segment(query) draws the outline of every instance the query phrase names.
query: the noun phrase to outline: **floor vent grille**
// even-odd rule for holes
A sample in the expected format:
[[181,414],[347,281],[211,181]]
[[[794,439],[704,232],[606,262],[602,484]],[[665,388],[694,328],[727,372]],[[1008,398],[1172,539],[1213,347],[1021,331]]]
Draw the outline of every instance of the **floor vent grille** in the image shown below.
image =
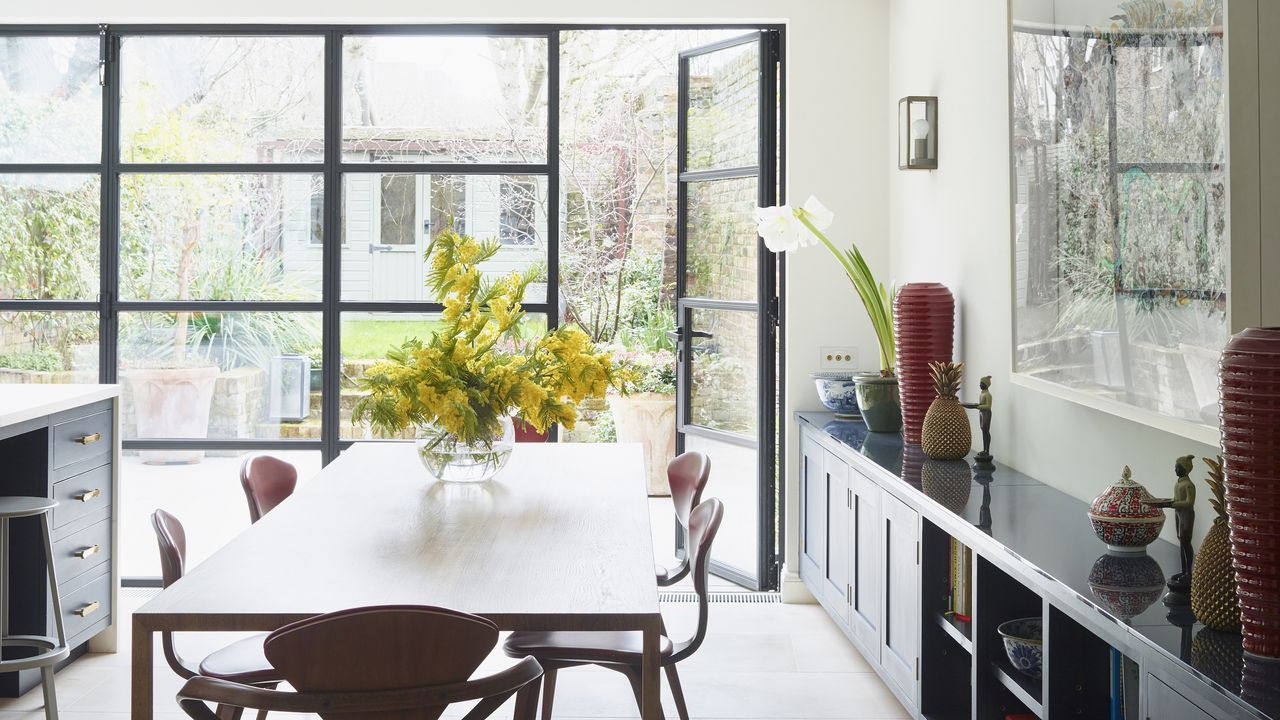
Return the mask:
[[[709,601],[713,603],[748,604],[781,604],[781,598],[777,593],[765,593],[743,592],[741,593],[709,593]],[[697,603],[698,598],[695,592],[664,592],[659,594],[659,601],[665,603]]]

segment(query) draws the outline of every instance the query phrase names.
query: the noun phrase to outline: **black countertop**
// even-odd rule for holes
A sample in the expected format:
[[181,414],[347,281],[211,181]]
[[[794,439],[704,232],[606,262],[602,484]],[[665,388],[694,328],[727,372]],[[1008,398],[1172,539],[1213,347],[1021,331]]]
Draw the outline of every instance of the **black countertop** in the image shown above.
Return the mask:
[[[904,485],[902,495],[911,500],[910,488],[933,500],[945,512],[982,532],[1022,560],[1112,622],[1127,625],[1130,634],[1215,687],[1246,702],[1259,712],[1259,717],[1280,718],[1280,663],[1254,660],[1243,655],[1239,636],[1214,631],[1194,622],[1186,605],[1180,613],[1161,602],[1165,588],[1153,589],[1152,579],[1157,573],[1163,581],[1180,570],[1178,546],[1161,538],[1151,544],[1144,555],[1112,555],[1094,533],[1087,516],[1088,504],[997,462],[990,472],[976,472],[969,460],[937,461],[926,458],[918,446],[905,446],[900,433],[869,433],[860,420],[842,420],[827,412],[799,412],[796,419],[826,434],[855,453],[866,458]],[[1099,493],[1116,478],[1098,478]],[[1162,494],[1158,481],[1146,480],[1154,494]]]

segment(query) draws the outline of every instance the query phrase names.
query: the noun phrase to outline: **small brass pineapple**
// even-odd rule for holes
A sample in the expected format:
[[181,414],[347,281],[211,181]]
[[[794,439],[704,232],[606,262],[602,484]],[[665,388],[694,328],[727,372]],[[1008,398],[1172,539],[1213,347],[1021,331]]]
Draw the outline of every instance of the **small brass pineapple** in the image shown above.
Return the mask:
[[963,363],[943,362],[931,362],[929,366],[936,393],[936,397],[927,411],[922,428],[922,449],[927,456],[935,460],[953,460],[965,458],[970,452],[972,441],[969,419],[965,410],[958,400],[958,394],[963,374]]
[[970,498],[970,491],[973,484],[973,472],[968,463],[960,460],[940,460],[928,459],[923,463],[922,474],[922,489],[925,494],[956,514],[961,513],[967,505]]
[[1222,457],[1216,459],[1203,458],[1210,470],[1206,482],[1213,495],[1210,502],[1217,514],[1194,560],[1192,571],[1191,604],[1196,618],[1206,627],[1225,632],[1240,633],[1241,627],[1225,504]]

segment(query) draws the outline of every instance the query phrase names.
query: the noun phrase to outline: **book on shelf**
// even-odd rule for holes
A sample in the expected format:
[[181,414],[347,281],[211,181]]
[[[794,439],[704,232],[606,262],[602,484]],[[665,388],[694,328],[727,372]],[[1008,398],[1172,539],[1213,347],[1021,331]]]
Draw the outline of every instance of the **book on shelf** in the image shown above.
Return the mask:
[[970,621],[972,613],[972,551],[962,543],[951,537],[950,542],[949,564],[950,568],[949,589],[949,613],[956,619],[966,622]]

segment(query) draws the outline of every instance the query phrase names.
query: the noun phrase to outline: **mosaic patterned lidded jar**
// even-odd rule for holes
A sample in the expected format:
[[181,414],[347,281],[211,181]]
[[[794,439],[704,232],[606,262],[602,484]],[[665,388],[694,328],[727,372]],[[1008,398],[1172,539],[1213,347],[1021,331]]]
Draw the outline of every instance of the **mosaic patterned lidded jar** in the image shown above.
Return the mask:
[[1145,487],[1133,480],[1130,468],[1126,466],[1120,479],[1093,500],[1088,514],[1095,532],[1112,552],[1145,552],[1145,547],[1157,538],[1165,521],[1164,511],[1149,504],[1154,500]]

